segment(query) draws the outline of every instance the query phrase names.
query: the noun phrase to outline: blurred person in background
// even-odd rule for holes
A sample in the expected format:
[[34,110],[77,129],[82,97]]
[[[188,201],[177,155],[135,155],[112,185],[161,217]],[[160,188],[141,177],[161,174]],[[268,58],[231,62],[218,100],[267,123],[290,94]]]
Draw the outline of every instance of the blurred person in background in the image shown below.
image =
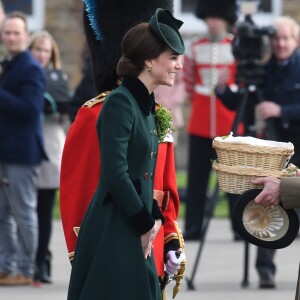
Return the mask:
[[265,121],[271,122],[273,129],[271,133],[266,126],[264,133],[264,138],[285,142],[293,142],[295,149],[295,153],[290,162],[299,167],[300,165],[300,82],[300,55],[299,48],[300,28],[298,23],[290,17],[283,16],[276,19],[273,23],[276,33],[271,39],[272,57],[266,65],[266,76],[264,84],[264,101],[257,104],[256,111],[259,117]]
[[[185,226],[185,231],[184,236],[185,240],[199,240],[205,215],[205,212],[208,184],[211,168],[211,160],[216,157],[215,151],[212,147],[212,141],[217,136],[221,136],[228,135],[232,129],[235,113],[226,108],[221,101],[214,93],[214,89],[220,73],[228,73],[227,83],[231,85],[234,81],[235,65],[235,60],[231,51],[231,45],[233,37],[228,30],[229,26],[234,24],[237,18],[235,1],[197,0],[196,16],[204,20],[208,28],[208,32],[199,38],[192,40],[186,51],[184,58],[183,78],[185,83],[187,98],[191,105],[191,112],[188,125],[189,143],[188,174],[188,179],[186,203]],[[230,207],[234,202],[229,200]]]
[[5,17],[1,33],[2,40],[5,46],[7,53],[6,59],[2,62],[2,72],[0,78],[0,134],[1,138],[0,155],[0,178],[1,182],[0,201],[0,285],[27,285],[33,283],[35,259],[38,240],[37,201],[37,193],[38,175],[41,162],[47,158],[43,145],[42,117],[44,106],[44,94],[46,87],[46,81],[45,74],[40,65],[26,49],[29,34],[26,16],[20,12],[12,12]]
[[34,32],[29,41],[28,48],[44,69],[46,74],[47,84],[47,88],[45,94],[45,103],[43,128],[45,143],[45,149],[49,160],[42,163],[39,176],[38,191],[38,201],[37,206],[39,230],[39,236],[36,260],[36,267],[35,280],[45,283],[51,283],[51,253],[49,246],[52,228],[52,216],[55,199],[59,188],[60,169],[62,153],[65,140],[65,132],[62,123],[62,115],[67,114],[70,97],[70,92],[67,74],[62,71],[59,49],[56,42],[49,32],[45,31]]
[[[276,18],[273,23],[276,33],[271,39],[272,57],[265,66],[266,76],[263,88],[264,94],[264,100],[256,105],[256,114],[270,126],[265,126],[264,137],[268,139],[285,142],[292,142],[295,148],[295,152],[290,161],[290,162],[299,167],[300,165],[300,105],[300,63],[299,40],[300,28],[298,23],[292,18],[288,16],[284,16]],[[261,283],[268,282],[275,284],[274,279],[276,272],[276,266],[274,262],[275,250],[266,249],[259,249],[260,252],[267,253],[264,265],[259,259],[257,262],[257,267],[262,279]],[[300,216],[300,210],[296,209],[298,216]]]
[[[274,20],[273,25],[275,29],[276,33],[271,39],[272,56],[268,62],[263,66],[265,73],[264,81],[259,87],[262,91],[262,101],[260,98],[255,104],[256,115],[266,123],[262,132],[264,139],[286,142],[293,142],[295,149],[295,153],[291,158],[290,162],[299,167],[300,161],[300,140],[299,136],[300,132],[300,66],[300,54],[298,49],[300,28],[297,22],[289,16],[281,16]],[[256,262],[256,268],[259,274],[260,279],[259,288],[275,288],[275,282],[276,266],[274,260],[275,250],[258,247]],[[221,86],[216,91],[227,107],[233,110],[237,109],[237,102],[241,94],[233,92],[221,79]],[[299,217],[299,210],[297,210],[298,215]]]

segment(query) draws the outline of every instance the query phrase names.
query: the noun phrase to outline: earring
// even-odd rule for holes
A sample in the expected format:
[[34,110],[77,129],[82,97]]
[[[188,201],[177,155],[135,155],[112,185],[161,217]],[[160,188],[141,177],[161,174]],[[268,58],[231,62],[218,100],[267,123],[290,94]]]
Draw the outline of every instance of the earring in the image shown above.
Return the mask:
[[150,67],[148,67],[147,70],[149,73],[151,72],[152,68]]

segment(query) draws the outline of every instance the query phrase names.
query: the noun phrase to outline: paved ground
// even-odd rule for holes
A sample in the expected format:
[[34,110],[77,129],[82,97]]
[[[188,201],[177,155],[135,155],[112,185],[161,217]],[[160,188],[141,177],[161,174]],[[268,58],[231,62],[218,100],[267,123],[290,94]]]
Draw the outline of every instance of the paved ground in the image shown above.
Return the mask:
[[[264,299],[281,300],[290,300],[294,299],[294,294],[298,268],[298,264],[300,257],[300,239],[296,239],[294,243],[287,248],[283,249],[277,251],[276,260],[278,270],[276,278],[277,286],[276,290],[260,290],[257,288],[258,278],[254,266],[256,250],[254,246],[250,246],[250,255],[249,284],[248,288],[242,288],[241,283],[243,275],[243,265],[244,243],[240,242],[233,242],[230,230],[228,219],[213,219],[210,225],[207,237],[207,241],[203,249],[202,255],[199,263],[194,281],[195,291],[188,290],[186,281],[182,282],[181,290],[176,298],[178,300],[260,300]],[[54,257],[53,266],[53,284],[40,287],[0,287],[0,300],[64,300],[66,299],[70,267],[67,257],[66,249],[61,225],[59,221],[55,221],[52,242],[52,249]],[[190,277],[198,247],[198,242],[188,242],[186,245],[186,253],[188,261],[186,276]],[[168,288],[167,299],[172,299],[172,290],[173,286],[172,282]],[[98,299],[101,300],[110,300],[108,299]]]

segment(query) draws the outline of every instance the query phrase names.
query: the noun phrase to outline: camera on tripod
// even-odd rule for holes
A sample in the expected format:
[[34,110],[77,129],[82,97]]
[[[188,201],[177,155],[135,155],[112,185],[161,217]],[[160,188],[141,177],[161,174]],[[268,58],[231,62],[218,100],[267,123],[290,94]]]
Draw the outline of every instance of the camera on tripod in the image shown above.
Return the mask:
[[253,21],[251,15],[257,11],[257,1],[241,1],[240,5],[242,13],[245,14],[245,19],[237,27],[237,32],[232,44],[232,52],[237,61],[237,66],[236,81],[238,84],[249,85],[255,85],[263,83],[264,77],[264,71],[262,67],[262,60],[266,53],[266,38],[271,37],[275,35],[275,30],[272,26],[264,27],[258,27]]

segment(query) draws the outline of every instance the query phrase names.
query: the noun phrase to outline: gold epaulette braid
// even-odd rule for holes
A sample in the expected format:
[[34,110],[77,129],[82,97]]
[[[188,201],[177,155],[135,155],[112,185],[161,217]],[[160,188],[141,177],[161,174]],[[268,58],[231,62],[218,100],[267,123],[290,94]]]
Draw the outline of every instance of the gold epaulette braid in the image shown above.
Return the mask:
[[103,102],[111,91],[106,91],[104,92],[103,92],[97,96],[85,102],[82,106],[82,107],[86,107],[90,108],[99,103]]

